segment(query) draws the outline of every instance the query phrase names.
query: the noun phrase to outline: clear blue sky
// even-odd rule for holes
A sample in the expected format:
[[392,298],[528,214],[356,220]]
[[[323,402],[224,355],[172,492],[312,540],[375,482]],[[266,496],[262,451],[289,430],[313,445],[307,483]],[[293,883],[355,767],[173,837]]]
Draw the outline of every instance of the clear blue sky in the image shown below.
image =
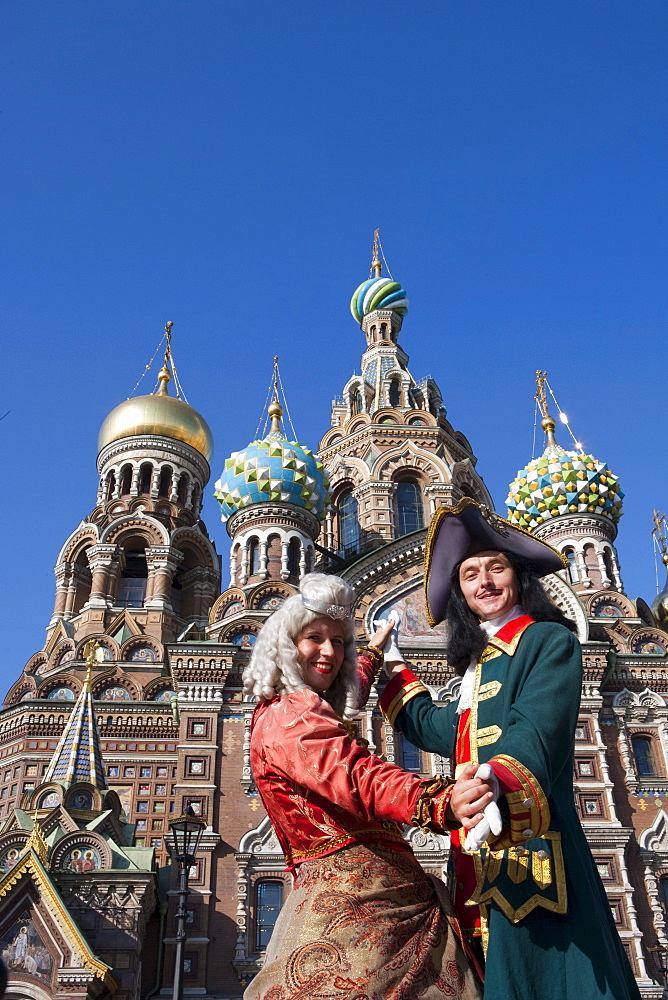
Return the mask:
[[[414,376],[433,375],[442,390],[449,418],[471,440],[481,472],[501,509],[509,480],[532,455],[534,370],[543,367],[580,440],[619,475],[627,500],[617,540],[627,592],[651,601],[654,591],[650,512],[668,507],[668,475],[665,462],[667,185],[666,0],[552,0],[502,3],[470,0],[225,2],[5,1],[0,12],[0,92],[3,388],[0,426],[2,565],[0,687],[7,687],[42,644],[54,597],[53,565],[62,542],[95,505],[97,431],[105,415],[133,389],[169,318],[174,321],[174,349],[185,393],[211,425],[216,440],[212,484],[228,454],[253,438],[277,352],[299,440],[314,447],[328,426],[330,401],[358,365],[364,339],[347,311],[351,291],[368,275],[372,230],[378,225],[392,272],[406,287],[411,305],[402,336]],[[226,537],[210,487],[203,515],[221,551],[226,551]]]

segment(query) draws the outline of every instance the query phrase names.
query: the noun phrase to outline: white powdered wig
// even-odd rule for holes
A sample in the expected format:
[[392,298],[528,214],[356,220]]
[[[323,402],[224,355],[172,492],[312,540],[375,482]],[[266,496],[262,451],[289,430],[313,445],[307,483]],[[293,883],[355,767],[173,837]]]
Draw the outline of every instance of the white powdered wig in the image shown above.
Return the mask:
[[[310,603],[320,607],[353,605],[355,593],[347,583],[338,577],[319,573],[310,573],[303,577],[300,584],[300,593],[289,598],[265,623],[254,646],[250,661],[243,674],[244,691],[258,699],[268,701],[275,697],[309,687],[302,675],[303,671],[295,643],[302,630],[316,620],[328,617],[305,607],[301,594]],[[359,697],[356,675],[356,645],[352,617],[339,619],[344,635],[344,660],[340,671],[331,688],[323,696],[340,716],[351,719],[357,713]]]

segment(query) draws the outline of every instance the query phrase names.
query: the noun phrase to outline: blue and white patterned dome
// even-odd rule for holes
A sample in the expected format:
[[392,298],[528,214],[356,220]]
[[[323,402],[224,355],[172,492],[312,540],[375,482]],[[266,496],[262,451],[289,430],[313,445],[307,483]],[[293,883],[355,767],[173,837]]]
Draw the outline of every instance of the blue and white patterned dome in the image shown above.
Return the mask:
[[221,505],[221,519],[225,521],[237,511],[254,503],[278,502],[287,503],[311,511],[319,520],[323,518],[328,501],[329,481],[323,465],[311,450],[296,442],[289,442],[278,428],[278,420],[273,420],[272,430],[264,439],[252,442],[245,448],[231,455],[226,461],[221,477],[215,485],[214,495]]

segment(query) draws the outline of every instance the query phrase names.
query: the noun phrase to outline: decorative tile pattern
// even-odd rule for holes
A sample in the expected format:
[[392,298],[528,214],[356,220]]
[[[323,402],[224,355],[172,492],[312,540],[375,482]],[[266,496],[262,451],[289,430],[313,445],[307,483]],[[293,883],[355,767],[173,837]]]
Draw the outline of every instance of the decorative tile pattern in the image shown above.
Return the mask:
[[541,457],[530,462],[510,485],[506,502],[509,521],[524,528],[534,528],[553,517],[564,514],[591,513],[607,516],[616,524],[621,516],[623,495],[618,479],[605,464],[588,455],[567,451],[553,446],[547,448]]
[[252,442],[244,449],[231,455],[226,461],[223,472],[215,487],[214,495],[220,503],[222,521],[226,520],[236,511],[253,503],[266,502],[285,502],[312,511],[320,520],[324,515],[328,496],[329,482],[323,465],[311,450],[295,442],[290,442],[278,433],[272,431],[264,440]]

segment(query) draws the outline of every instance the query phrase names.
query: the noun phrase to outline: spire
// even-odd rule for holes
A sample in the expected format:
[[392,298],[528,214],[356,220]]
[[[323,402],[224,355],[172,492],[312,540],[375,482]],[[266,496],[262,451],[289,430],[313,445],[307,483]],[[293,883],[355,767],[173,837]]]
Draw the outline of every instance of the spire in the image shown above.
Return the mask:
[[165,326],[165,336],[166,342],[163,365],[158,375],[159,387],[157,391],[157,395],[169,395],[167,386],[171,379],[170,368],[173,368],[173,362],[171,348],[171,332],[173,325],[173,321],[168,321]]
[[90,640],[84,647],[87,671],[82,689],[44,777],[43,782],[55,781],[65,788],[77,782],[87,782],[102,790],[106,788],[101,750],[95,718],[92,695],[92,667],[101,660],[102,649],[96,641]]
[[379,257],[379,250],[380,244],[379,233],[379,229],[375,229],[374,234],[371,268],[370,273],[376,278],[380,278],[382,273],[382,264]]
[[555,434],[556,423],[550,415],[548,411],[547,400],[545,388],[545,384],[547,380],[547,371],[536,370],[536,379],[537,389],[534,397],[538,405],[542,417],[541,426],[545,432],[547,437],[547,449],[555,449],[557,452],[562,450],[556,441]]
[[280,424],[283,412],[283,408],[280,404],[279,399],[279,386],[280,376],[278,364],[279,359],[278,356],[274,356],[272,379],[272,401],[268,408],[267,413],[271,420],[271,428],[270,433],[275,434],[281,434],[281,428]]

